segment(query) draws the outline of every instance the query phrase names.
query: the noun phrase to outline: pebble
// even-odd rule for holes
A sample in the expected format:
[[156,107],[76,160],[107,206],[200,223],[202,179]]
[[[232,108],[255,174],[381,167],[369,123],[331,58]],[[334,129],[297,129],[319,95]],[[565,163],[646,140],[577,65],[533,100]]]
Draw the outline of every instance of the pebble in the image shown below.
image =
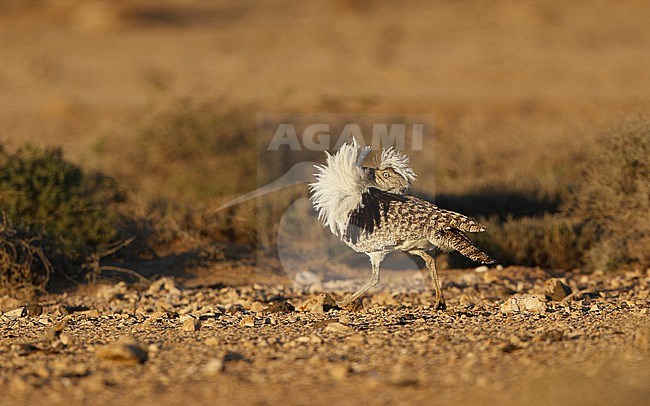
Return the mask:
[[188,316],[190,317],[185,317],[185,319],[182,323],[182,327],[184,331],[192,332],[200,330],[201,326],[201,322],[199,319],[192,316]]
[[534,295],[527,295],[522,297],[513,297],[509,298],[506,302],[502,304],[500,308],[501,312],[505,314],[509,314],[527,311],[530,312],[545,312],[547,309],[546,304]]
[[95,295],[97,299],[99,299],[105,302],[109,302],[122,297],[126,293],[127,289],[126,285],[122,282],[114,285],[101,285],[97,286]]
[[26,317],[27,315],[26,307],[20,307],[15,309],[14,309],[7,312],[3,314],[4,317],[10,320],[15,320],[19,318]]
[[223,358],[212,358],[205,364],[203,368],[203,372],[205,375],[212,376],[220,374],[225,370],[225,363]]
[[131,336],[121,336],[116,342],[109,344],[96,350],[96,355],[99,359],[112,361],[127,364],[142,364],[148,360],[148,356],[147,349],[143,347],[137,339]]
[[263,303],[259,301],[256,301],[251,304],[250,311],[256,313],[260,313],[264,311],[265,309],[265,307]]
[[61,334],[60,333],[59,340],[64,346],[68,346],[71,342],[71,340],[69,336],[65,334]]
[[354,332],[353,328],[344,324],[337,322],[331,322],[333,323],[328,323],[324,330],[328,331],[342,333],[350,333]]
[[152,295],[163,293],[174,295],[181,295],[181,288],[176,283],[173,278],[167,277],[163,277],[152,283],[147,290],[147,294]]
[[560,301],[565,298],[572,293],[572,289],[566,284],[561,280],[557,278],[553,278],[545,281],[545,288],[546,296],[547,300]]
[[252,316],[246,316],[239,322],[239,326],[242,327],[254,327],[255,325],[255,318]]
[[279,313],[290,313],[294,311],[295,311],[295,309],[293,305],[285,301],[281,301],[279,302],[275,302],[270,304],[264,311],[266,314]]
[[331,310],[338,309],[337,303],[329,293],[322,293],[317,296],[308,300],[299,307],[300,310],[313,313],[323,313],[328,312]]
[[36,317],[42,315],[44,310],[43,306],[39,304],[30,304],[26,306],[25,307],[26,315],[32,317]]
[[[572,291],[608,292],[604,299],[586,293],[572,301],[551,297],[547,285],[558,284],[547,276],[519,278],[510,271],[500,272],[493,286],[484,285],[485,274],[495,275],[495,268],[483,273],[445,273],[448,312],[435,312],[431,307],[431,293],[396,291],[388,283],[383,292],[368,294],[368,308],[359,314],[339,310],[332,296],[307,294],[276,287],[209,289],[179,289],[180,297],[173,296],[163,282],[157,294],[144,294],[133,289],[102,303],[95,295],[52,295],[41,316],[29,319],[30,309],[21,302],[7,302],[13,321],[3,316],[8,331],[0,343],[0,386],[6,385],[7,392],[25,390],[70,395],[88,402],[95,392],[125,389],[124,396],[133,396],[132,388],[155,391],[159,385],[201,381],[225,390],[236,380],[257,383],[295,382],[301,386],[308,380],[351,381],[351,385],[423,385],[438,382],[448,386],[475,385],[492,389],[504,381],[500,364],[512,373],[511,363],[531,371],[547,368],[549,358],[553,368],[584,360],[592,344],[623,351],[634,360],[650,346],[650,330],[646,329],[648,287],[637,279],[619,279],[620,291],[611,290],[606,277],[596,280],[590,276],[582,285],[579,276],[568,274]],[[434,379],[430,377],[430,366],[438,363],[446,365]],[[145,345],[139,345],[135,338],[115,340],[130,331],[135,332]],[[120,363],[135,364],[146,362],[144,368],[123,368]],[[499,302],[499,288],[508,287],[507,296]],[[129,345],[139,346],[140,357],[134,354]],[[290,307],[292,303],[302,303],[297,312]],[[224,301],[223,296],[236,299],[236,303]],[[486,374],[494,365],[497,375]],[[600,368],[586,360],[585,367]],[[525,293],[512,296],[514,289]],[[58,308],[70,309],[65,315]]]

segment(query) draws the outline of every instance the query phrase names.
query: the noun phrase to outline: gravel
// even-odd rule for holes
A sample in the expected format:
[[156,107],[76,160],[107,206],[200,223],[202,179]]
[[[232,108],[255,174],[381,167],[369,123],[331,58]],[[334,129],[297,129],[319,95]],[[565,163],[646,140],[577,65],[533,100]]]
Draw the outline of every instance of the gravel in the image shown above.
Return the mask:
[[650,394],[650,333],[649,272],[630,272],[613,275],[566,274],[556,279],[540,270],[515,267],[498,270],[442,271],[448,307],[446,312],[433,311],[433,293],[374,292],[366,297],[358,311],[337,308],[333,294],[296,292],[287,286],[258,284],[217,289],[184,287],[167,277],[140,291],[123,283],[99,287],[91,294],[52,295],[28,306],[5,296],[0,320],[0,404],[78,404],[111,402],[177,404],[191,398],[193,403],[280,403],[284,404],[375,403],[395,404],[436,402],[569,404],[580,398],[582,403],[643,403]]

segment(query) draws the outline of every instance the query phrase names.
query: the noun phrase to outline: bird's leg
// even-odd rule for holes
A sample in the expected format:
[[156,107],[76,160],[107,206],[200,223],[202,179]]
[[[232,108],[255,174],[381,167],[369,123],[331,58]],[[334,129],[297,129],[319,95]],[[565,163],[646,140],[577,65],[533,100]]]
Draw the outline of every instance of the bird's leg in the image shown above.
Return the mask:
[[382,252],[377,253],[368,253],[371,262],[372,268],[372,274],[370,278],[365,285],[352,294],[347,297],[337,304],[341,307],[346,307],[351,304],[355,301],[368,290],[378,284],[380,280],[380,264],[386,254]]
[[413,250],[415,251],[410,251],[411,253],[421,257],[425,262],[426,265],[429,270],[431,277],[433,281],[436,294],[435,310],[446,310],[446,305],[445,300],[437,273],[435,262],[435,258],[430,255],[424,251],[420,250]]

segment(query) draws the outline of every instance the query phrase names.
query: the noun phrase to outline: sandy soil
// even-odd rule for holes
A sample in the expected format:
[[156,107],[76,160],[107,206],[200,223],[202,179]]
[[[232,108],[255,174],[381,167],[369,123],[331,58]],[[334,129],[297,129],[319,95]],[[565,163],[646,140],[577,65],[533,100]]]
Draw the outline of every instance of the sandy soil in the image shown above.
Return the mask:
[[364,309],[353,311],[328,308],[328,296],[323,293],[297,293],[281,285],[254,284],[237,287],[183,288],[167,277],[138,290],[124,284],[102,285],[79,294],[51,296],[40,301],[40,305],[20,306],[5,297],[0,326],[0,403],[5,404],[216,404],[459,404],[642,404],[650,394],[650,330],[649,273],[632,272],[611,277],[570,274],[556,280],[542,270],[512,267],[484,272],[470,270],[442,272],[449,309],[443,313],[432,310],[432,293],[403,294],[378,291],[366,298]]

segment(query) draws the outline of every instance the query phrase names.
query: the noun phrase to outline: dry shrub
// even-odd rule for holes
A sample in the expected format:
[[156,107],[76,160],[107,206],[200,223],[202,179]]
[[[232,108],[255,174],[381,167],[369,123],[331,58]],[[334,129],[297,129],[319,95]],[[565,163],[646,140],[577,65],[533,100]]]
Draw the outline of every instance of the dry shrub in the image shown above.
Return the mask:
[[213,103],[197,103],[183,100],[173,103],[168,107],[146,118],[132,130],[121,134],[112,134],[101,141],[96,148],[106,170],[121,179],[139,199],[149,201],[164,198],[178,200],[206,201],[217,196],[235,196],[239,193],[253,190],[256,185],[256,126],[255,115],[243,109],[225,109]]
[[129,211],[139,224],[140,241],[146,240],[147,245],[155,251],[164,252],[210,246],[214,243],[242,244],[254,246],[256,241],[255,203],[243,204],[219,210],[221,205],[245,193],[255,189],[257,177],[256,144],[256,116],[246,109],[226,108],[215,102],[199,102],[180,100],[146,116],[134,129],[106,137],[96,147],[99,159],[103,164],[102,169],[113,174],[123,182],[130,191]]
[[7,294],[14,296],[31,296],[36,293],[44,291],[45,287],[49,280],[52,270],[50,263],[35,237],[30,238],[11,227],[3,216],[0,225],[0,295]]
[[560,214],[547,214],[540,217],[532,217],[510,218],[505,221],[494,219],[486,221],[487,232],[478,234],[472,237],[478,244],[502,263],[544,267],[550,269],[572,269],[582,267],[584,253],[591,243],[593,238],[588,229],[582,226],[580,222]]
[[164,250],[174,245],[191,245],[202,244],[207,241],[220,243],[254,245],[256,237],[255,216],[255,209],[253,204],[246,204],[219,210],[219,205],[205,202],[173,201],[168,199],[158,199],[138,208],[137,216],[140,223],[139,229],[150,245]]
[[595,240],[586,253],[588,262],[592,267],[602,269],[615,269],[621,266],[637,263],[642,266],[650,266],[650,159],[650,123],[645,116],[629,119],[611,130],[600,135],[594,153],[585,166],[583,178],[571,200],[567,205],[567,213],[580,221],[589,232],[594,234]]
[[[441,193],[436,199],[441,206],[488,220],[489,231],[477,237],[478,242],[503,263],[570,269],[590,263],[601,267],[605,257],[609,267],[628,262],[647,262],[647,215],[648,210],[647,123],[637,121],[600,138],[600,145],[592,155],[591,135],[568,140],[565,134],[557,135],[550,141],[540,136],[524,143],[519,132],[505,136],[510,142],[500,142],[499,153],[490,153],[496,142],[490,139],[475,139],[476,132],[459,126],[460,134],[442,131],[435,137],[436,149],[431,144],[421,152],[414,152],[413,162],[422,177],[417,185],[421,190],[434,191],[437,184]],[[182,241],[213,241],[231,244],[245,244],[275,255],[278,224],[288,207],[297,199],[307,196],[306,187],[298,186],[218,211],[221,204],[279,178],[299,162],[324,160],[322,152],[311,151],[265,154],[259,149],[264,143],[264,134],[257,131],[255,115],[245,109],[226,109],[213,102],[201,103],[181,101],[145,120],[131,132],[105,139],[99,150],[109,172],[116,174],[130,186],[138,203],[138,212],[154,246]],[[584,180],[577,179],[579,165],[593,155]],[[306,120],[307,116],[287,116],[287,122]]]

